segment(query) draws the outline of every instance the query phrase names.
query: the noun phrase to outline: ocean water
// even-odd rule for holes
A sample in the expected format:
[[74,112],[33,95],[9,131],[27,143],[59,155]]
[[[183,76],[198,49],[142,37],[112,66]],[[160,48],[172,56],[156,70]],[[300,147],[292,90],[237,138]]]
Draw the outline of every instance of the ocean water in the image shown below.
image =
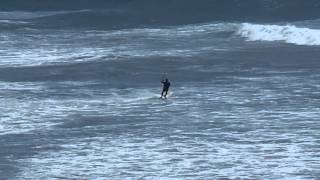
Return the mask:
[[[235,14],[225,15],[200,15],[188,21],[178,15],[164,22],[161,15],[151,14],[155,21],[146,20],[134,13],[136,0],[128,4],[125,0],[99,6],[100,1],[80,4],[78,8],[62,8],[63,1],[51,4],[52,9],[38,2],[39,8],[30,8],[28,4],[17,4],[7,3],[7,9],[0,10],[0,179],[287,179],[320,179],[320,173],[320,61],[320,22],[317,15],[311,12],[297,17],[290,14],[260,15],[256,18],[248,14],[237,19]],[[261,0],[261,9],[267,12],[276,7],[282,12],[284,7],[300,6],[299,1],[282,2]],[[161,80],[166,77],[171,81],[170,96],[167,100],[160,100]],[[223,9],[233,5],[247,12],[249,7],[234,0],[231,4],[222,4]],[[166,2],[159,7],[146,3],[152,9],[165,7]],[[319,7],[317,2],[310,1],[312,7]],[[309,5],[302,7],[307,13]],[[187,5],[199,3],[188,1]],[[130,20],[121,21],[124,16]]]

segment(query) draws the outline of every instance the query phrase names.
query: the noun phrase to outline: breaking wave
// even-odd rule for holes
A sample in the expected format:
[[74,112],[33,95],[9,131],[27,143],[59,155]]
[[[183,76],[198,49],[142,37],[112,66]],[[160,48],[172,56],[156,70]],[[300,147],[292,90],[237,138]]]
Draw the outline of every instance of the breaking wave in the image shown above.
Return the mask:
[[312,29],[305,27],[298,27],[294,25],[262,25],[258,24],[242,23],[237,33],[239,35],[245,38],[249,41],[281,41],[292,44],[301,45],[307,45],[309,46],[320,45],[320,29]]

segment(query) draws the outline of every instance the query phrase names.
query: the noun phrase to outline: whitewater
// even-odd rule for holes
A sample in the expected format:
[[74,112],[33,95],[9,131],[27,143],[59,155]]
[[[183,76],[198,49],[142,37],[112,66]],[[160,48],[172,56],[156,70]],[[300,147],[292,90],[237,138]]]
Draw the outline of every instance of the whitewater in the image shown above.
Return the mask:
[[[319,66],[320,24],[318,19],[309,20],[266,22],[232,21],[210,21],[198,23],[147,25],[132,27],[118,27],[106,28],[98,23],[79,25],[79,21],[97,11],[89,9],[55,11],[0,11],[0,179],[291,179],[316,179],[320,177],[319,137],[320,117]],[[165,77],[169,78],[172,84],[170,88],[172,95],[166,100],[160,100],[161,80]],[[97,13],[124,13],[118,10],[104,11],[100,8]],[[74,24],[68,24],[67,16],[77,20]]]

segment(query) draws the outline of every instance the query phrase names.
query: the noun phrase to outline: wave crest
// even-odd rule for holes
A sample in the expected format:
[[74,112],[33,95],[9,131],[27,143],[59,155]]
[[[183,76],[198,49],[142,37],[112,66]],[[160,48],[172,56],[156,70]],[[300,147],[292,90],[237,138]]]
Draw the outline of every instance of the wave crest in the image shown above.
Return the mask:
[[283,42],[299,45],[307,45],[311,46],[320,45],[320,30],[316,29],[305,28],[301,28],[293,25],[283,25],[285,26],[277,25],[263,25],[246,23],[242,23],[241,26],[238,31],[237,34],[245,38],[249,41],[285,41]]

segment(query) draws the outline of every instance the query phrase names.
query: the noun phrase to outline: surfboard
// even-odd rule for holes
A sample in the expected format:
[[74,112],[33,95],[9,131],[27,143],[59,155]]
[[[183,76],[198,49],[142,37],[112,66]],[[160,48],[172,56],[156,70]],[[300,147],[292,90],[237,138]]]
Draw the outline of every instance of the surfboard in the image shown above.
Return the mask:
[[159,99],[165,100],[172,96],[173,92],[171,91],[169,91],[166,97],[167,98],[161,97]]

